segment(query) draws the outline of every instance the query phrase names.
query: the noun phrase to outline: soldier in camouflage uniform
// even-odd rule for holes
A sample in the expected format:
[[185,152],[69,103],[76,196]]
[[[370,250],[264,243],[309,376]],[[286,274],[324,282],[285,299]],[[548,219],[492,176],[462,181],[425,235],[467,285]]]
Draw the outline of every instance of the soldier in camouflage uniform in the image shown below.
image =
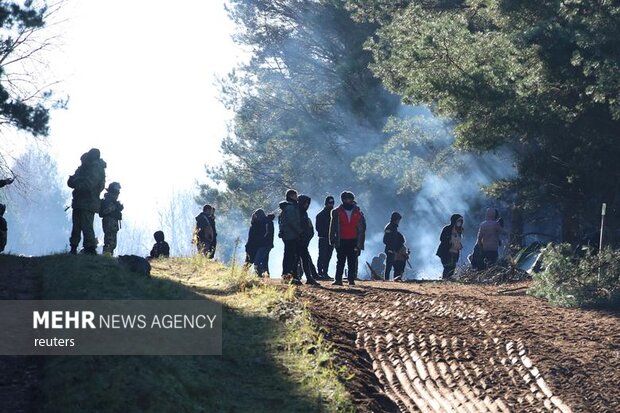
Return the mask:
[[118,182],[113,182],[109,184],[104,198],[101,202],[101,207],[99,214],[102,218],[102,226],[104,233],[104,239],[103,254],[105,255],[112,256],[117,244],[117,233],[120,228],[120,222],[122,219],[122,211],[124,207],[118,200],[121,187]]
[[84,239],[83,244],[83,253],[96,255],[97,240],[95,236],[93,225],[94,219],[94,214],[100,210],[100,201],[99,197],[101,192],[105,186],[105,172],[106,164],[100,157],[100,151],[95,147],[82,155],[81,160],[82,162],[73,175],[70,176],[67,182],[68,186],[73,189],[72,196],[72,206],[73,210],[72,215],[72,229],[70,240],[71,254],[77,254],[77,250],[82,234]]

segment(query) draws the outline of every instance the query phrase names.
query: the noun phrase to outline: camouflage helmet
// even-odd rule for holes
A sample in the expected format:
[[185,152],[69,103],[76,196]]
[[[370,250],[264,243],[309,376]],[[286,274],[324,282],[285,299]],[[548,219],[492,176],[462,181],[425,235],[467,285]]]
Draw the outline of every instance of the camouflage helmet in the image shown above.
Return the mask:
[[114,192],[119,193],[121,188],[121,187],[120,183],[116,182],[111,182],[106,190],[109,192]]

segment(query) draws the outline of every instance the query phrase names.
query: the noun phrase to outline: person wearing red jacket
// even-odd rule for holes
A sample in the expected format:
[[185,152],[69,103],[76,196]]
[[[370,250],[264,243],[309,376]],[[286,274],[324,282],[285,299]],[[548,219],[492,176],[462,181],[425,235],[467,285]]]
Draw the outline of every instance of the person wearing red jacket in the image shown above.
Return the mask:
[[341,195],[342,204],[337,208],[332,210],[331,214],[329,235],[330,243],[336,249],[337,255],[337,262],[335,280],[331,285],[342,285],[342,280],[345,264],[347,264],[348,270],[348,279],[349,285],[354,285],[357,274],[358,262],[358,258],[361,252],[364,248],[366,225],[365,217],[360,209],[355,202],[355,197],[352,192],[344,191]]

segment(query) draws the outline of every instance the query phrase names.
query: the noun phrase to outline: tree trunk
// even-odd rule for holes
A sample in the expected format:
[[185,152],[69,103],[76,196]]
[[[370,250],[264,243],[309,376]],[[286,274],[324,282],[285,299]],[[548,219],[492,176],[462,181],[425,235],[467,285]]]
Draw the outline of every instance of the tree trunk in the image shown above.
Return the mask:
[[580,240],[579,231],[579,222],[578,209],[574,204],[564,208],[562,211],[562,223],[561,234],[562,242],[568,242],[566,243],[576,244]]
[[523,213],[521,209],[514,205],[513,205],[511,209],[511,228],[510,237],[509,244],[510,242],[510,247],[514,247],[520,249],[523,245],[523,234],[524,226]]

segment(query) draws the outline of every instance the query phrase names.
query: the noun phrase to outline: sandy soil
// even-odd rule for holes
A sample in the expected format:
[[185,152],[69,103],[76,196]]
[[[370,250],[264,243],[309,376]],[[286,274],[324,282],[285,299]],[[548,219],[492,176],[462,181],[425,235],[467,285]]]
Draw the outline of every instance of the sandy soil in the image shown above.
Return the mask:
[[301,287],[298,293],[320,325],[325,328],[327,338],[335,344],[340,362],[355,375],[347,384],[361,411],[448,412],[524,412],[546,411],[569,412],[620,412],[620,313],[554,308],[543,301],[524,295],[524,289],[498,295],[498,290],[519,287],[527,284],[500,287],[438,283],[408,283],[360,282],[354,287],[334,287],[324,282],[321,288]]

